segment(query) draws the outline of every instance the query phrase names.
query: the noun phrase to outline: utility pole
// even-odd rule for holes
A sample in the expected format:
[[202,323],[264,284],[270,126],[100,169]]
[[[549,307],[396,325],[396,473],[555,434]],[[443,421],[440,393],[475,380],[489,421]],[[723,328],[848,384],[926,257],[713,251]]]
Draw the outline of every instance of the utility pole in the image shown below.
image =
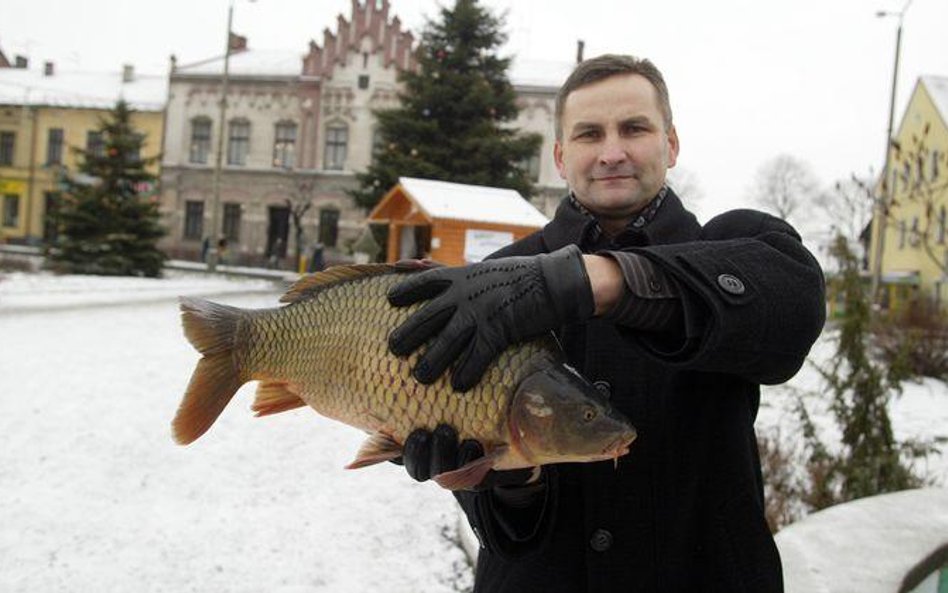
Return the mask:
[[911,4],[912,0],[907,0],[900,12],[882,11],[877,11],[876,16],[881,18],[891,16],[898,16],[893,74],[891,87],[889,112],[882,178],[880,186],[880,194],[876,207],[876,221],[877,237],[873,259],[873,267],[871,281],[871,301],[873,305],[881,306],[882,296],[881,286],[882,264],[889,210],[894,194],[895,189],[891,181],[892,177],[890,174],[896,94],[900,59],[900,50],[904,15]]
[[217,145],[213,181],[211,211],[211,218],[207,259],[207,272],[216,272],[219,255],[217,244],[221,232],[220,209],[220,190],[223,156],[229,74],[229,63],[231,51],[232,23],[234,5],[232,0],[228,8],[226,42],[220,98],[217,137]]

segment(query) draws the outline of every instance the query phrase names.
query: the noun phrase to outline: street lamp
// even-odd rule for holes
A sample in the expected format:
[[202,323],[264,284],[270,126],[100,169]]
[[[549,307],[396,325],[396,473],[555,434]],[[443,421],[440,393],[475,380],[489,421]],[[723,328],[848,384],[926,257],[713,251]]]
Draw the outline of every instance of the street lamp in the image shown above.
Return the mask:
[[880,294],[882,261],[886,231],[888,210],[892,200],[894,189],[889,182],[889,171],[891,163],[892,139],[896,93],[900,58],[900,51],[904,16],[911,5],[912,0],[907,0],[899,12],[882,10],[875,12],[878,18],[894,17],[898,18],[893,75],[891,87],[889,113],[882,181],[879,201],[877,205],[878,227],[878,237],[873,262],[873,268],[871,288],[872,300],[873,304],[880,304]]
[[[218,242],[218,236],[222,237],[220,210],[220,181],[222,168],[228,87],[229,83],[229,63],[232,50],[232,29],[233,13],[235,0],[230,0],[228,7],[227,20],[227,28],[219,110],[217,146],[214,173],[213,171],[211,217],[209,248],[207,258],[207,270],[215,273],[219,257],[217,246]],[[251,3],[256,0],[247,0]]]

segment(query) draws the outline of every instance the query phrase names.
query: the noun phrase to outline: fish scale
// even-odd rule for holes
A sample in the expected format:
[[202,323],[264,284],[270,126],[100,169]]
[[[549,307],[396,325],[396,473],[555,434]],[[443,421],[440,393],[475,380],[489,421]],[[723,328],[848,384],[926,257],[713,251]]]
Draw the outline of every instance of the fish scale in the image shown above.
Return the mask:
[[389,288],[401,278],[397,273],[368,277],[327,287],[308,299],[278,308],[254,311],[241,321],[247,325],[247,340],[239,356],[252,380],[282,380],[295,386],[304,402],[322,414],[368,431],[383,431],[401,442],[416,428],[432,429],[441,422],[456,426],[461,438],[475,438],[487,444],[501,441],[505,411],[518,378],[512,371],[536,350],[531,344],[507,352],[494,363],[479,386],[464,394],[454,392],[447,377],[440,378],[431,385],[418,384],[410,374],[418,355],[402,358],[392,355],[387,348],[388,334],[418,307],[397,308],[389,306],[385,297]]

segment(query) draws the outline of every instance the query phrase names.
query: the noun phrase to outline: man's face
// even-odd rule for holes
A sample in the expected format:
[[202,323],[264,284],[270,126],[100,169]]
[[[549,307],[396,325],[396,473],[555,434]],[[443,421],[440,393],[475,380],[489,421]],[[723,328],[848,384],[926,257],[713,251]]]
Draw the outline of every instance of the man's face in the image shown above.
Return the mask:
[[626,74],[613,76],[576,89],[567,96],[562,111],[562,138],[554,145],[554,157],[560,176],[567,182],[578,200],[599,218],[605,230],[619,231],[656,195],[664,183],[666,170],[675,164],[679,148],[677,134],[673,126],[666,132],[656,90],[647,79],[637,74]]

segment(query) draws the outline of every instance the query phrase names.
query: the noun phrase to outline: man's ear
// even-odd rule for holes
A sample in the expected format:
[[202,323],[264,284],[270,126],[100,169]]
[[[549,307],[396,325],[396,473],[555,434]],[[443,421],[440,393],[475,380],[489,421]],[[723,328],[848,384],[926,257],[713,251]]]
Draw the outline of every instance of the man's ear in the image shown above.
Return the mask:
[[563,158],[563,148],[560,141],[556,140],[554,144],[553,151],[554,161],[560,177],[565,180],[567,180]]
[[667,143],[668,157],[667,168],[671,168],[675,166],[679,152],[680,146],[676,128],[673,124],[667,132]]

